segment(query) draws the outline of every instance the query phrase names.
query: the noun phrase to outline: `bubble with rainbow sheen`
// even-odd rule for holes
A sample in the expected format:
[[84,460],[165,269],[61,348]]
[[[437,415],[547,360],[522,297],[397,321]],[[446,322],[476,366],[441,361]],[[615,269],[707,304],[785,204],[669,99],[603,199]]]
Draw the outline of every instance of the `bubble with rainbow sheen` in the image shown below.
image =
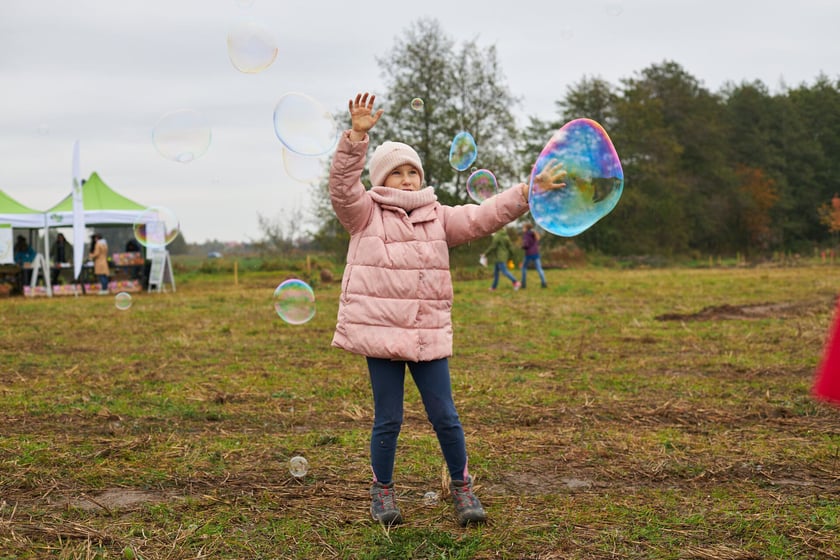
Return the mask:
[[229,59],[234,67],[242,73],[255,74],[263,71],[272,65],[277,57],[278,51],[273,33],[266,26],[254,21],[242,21],[232,26],[227,35],[227,47]]
[[166,114],[159,119],[154,127],[152,136],[154,148],[165,158],[180,163],[189,163],[202,156],[207,152],[210,146],[212,137],[212,130],[206,119],[197,111],[190,109],[181,109]]
[[451,166],[459,171],[464,171],[470,167],[477,157],[477,147],[474,138],[469,132],[460,131],[453,139],[450,146],[449,161]]
[[422,98],[417,97],[412,100],[410,105],[412,110],[419,112],[423,111],[425,106],[424,102]]
[[274,110],[274,128],[276,136],[284,146],[293,152],[306,156],[317,156],[326,154],[334,148],[338,139],[339,129],[332,114],[315,98],[299,92],[290,92],[282,96],[278,101]]
[[278,316],[286,322],[293,325],[300,325],[306,323],[314,317],[316,311],[314,291],[305,281],[298,279],[287,279],[276,287],[273,296],[274,308]]
[[124,311],[130,309],[133,303],[131,294],[127,292],[119,292],[115,297],[115,307],[119,310]]
[[171,243],[180,234],[180,224],[177,216],[171,209],[160,206],[153,206],[144,210],[134,218],[133,229],[135,239],[143,246],[150,249],[162,249]]
[[[617,204],[623,191],[624,176],[620,160],[613,144],[604,128],[594,120],[583,118],[567,122],[555,133],[540,153],[532,170],[530,181],[529,201],[531,213],[538,225],[549,232],[560,236],[571,237],[582,233],[610,212]],[[542,191],[535,183],[535,177],[547,166],[561,162],[566,173],[564,188]]]
[[289,468],[290,474],[296,478],[304,477],[307,473],[309,468],[309,464],[306,458],[302,456],[293,456],[289,461]]
[[323,156],[303,156],[283,147],[282,150],[282,157],[284,169],[291,178],[299,182],[309,184],[313,184],[319,181],[326,175],[329,161],[327,157]]
[[466,184],[468,195],[475,201],[479,203],[495,195],[498,191],[498,185],[495,175],[490,171],[486,169],[480,169],[473,171],[468,178]]

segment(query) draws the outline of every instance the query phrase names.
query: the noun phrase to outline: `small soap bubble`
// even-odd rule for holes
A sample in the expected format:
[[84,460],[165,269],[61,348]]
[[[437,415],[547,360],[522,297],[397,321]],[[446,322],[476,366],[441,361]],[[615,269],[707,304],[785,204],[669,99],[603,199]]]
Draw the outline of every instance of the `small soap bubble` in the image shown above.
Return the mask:
[[332,114],[317,100],[307,95],[295,92],[284,94],[277,103],[274,110],[274,127],[276,136],[284,146],[293,152],[306,156],[317,156],[326,154],[334,148],[338,139],[339,129]]
[[299,325],[306,323],[314,317],[316,311],[314,293],[311,287],[305,282],[299,279],[288,279],[280,284],[275,290],[273,297],[275,311],[281,319],[290,324]]
[[605,9],[608,15],[615,16],[620,16],[623,12],[623,6],[621,2],[611,2],[606,4]]
[[424,103],[423,99],[419,98],[416,98],[412,99],[411,104],[411,109],[418,112],[423,111],[424,107]]
[[[623,191],[624,177],[621,163],[611,140],[601,125],[590,119],[577,119],[567,123],[556,132],[543,149],[537,159],[531,174],[529,200],[531,213],[538,225],[547,231],[556,235],[570,237],[580,234],[611,211],[617,204]],[[567,175],[562,181],[567,185],[563,188],[541,191],[535,183],[535,177],[547,166],[560,162]]]
[[289,470],[292,476],[299,478],[303,477],[307,474],[309,466],[308,461],[304,457],[300,456],[295,456],[290,459],[289,464]]
[[121,292],[115,295],[115,305],[118,310],[124,311],[129,309],[132,305],[132,297],[129,293],[125,292]]
[[200,157],[206,153],[210,146],[212,134],[211,128],[201,114],[193,110],[185,109],[171,112],[164,115],[156,124],[153,131],[153,144],[159,153],[166,158],[181,163],[188,163]]
[[150,249],[161,249],[168,245],[179,235],[180,229],[179,220],[172,210],[166,207],[154,206],[146,209],[135,218],[133,228],[135,239],[142,245]]
[[244,73],[255,74],[267,69],[276,59],[278,51],[273,34],[268,28],[254,21],[239,22],[231,28],[227,37],[228,54],[231,62],[236,69]]
[[477,159],[477,147],[473,137],[469,132],[463,131],[457,134],[453,139],[450,148],[449,161],[452,167],[459,171],[465,171]]
[[326,175],[328,167],[328,159],[322,156],[304,156],[296,153],[288,149],[284,146],[282,149],[282,156],[284,169],[291,178],[302,183],[312,184],[318,182]]
[[469,196],[475,201],[479,203],[495,195],[498,191],[498,186],[496,178],[492,172],[486,169],[475,170],[468,178],[466,186]]
[[423,498],[423,502],[425,506],[433,506],[437,505],[438,501],[438,496],[437,492],[429,491],[424,494]]

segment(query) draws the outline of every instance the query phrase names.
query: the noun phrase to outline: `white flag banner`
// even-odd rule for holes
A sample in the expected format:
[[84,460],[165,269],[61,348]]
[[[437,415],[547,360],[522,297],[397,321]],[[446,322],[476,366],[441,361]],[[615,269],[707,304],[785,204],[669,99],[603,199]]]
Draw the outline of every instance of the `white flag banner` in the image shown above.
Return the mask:
[[85,232],[85,219],[83,201],[82,183],[80,173],[79,142],[77,139],[74,144],[73,155],[73,189],[72,193],[73,223],[73,249],[74,279],[79,279],[84,260]]

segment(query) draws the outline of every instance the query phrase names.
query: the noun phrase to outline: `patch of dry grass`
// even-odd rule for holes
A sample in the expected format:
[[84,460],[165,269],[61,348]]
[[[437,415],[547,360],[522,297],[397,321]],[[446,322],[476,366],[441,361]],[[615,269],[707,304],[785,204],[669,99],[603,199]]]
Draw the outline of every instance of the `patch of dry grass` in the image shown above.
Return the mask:
[[[619,270],[583,269],[548,271],[549,289],[487,292],[488,279],[457,281],[455,310],[456,355],[451,360],[455,396],[466,431],[471,468],[491,519],[487,526],[459,529],[447,500],[425,506],[421,496],[430,489],[446,497],[438,448],[415,389],[409,387],[396,471],[400,502],[407,524],[386,532],[368,521],[370,395],[363,359],[329,347],[339,294],[335,283],[319,285],[317,317],[303,327],[284,324],[271,310],[271,292],[285,274],[245,273],[236,287],[222,275],[190,276],[170,294],[138,294],[130,310],[118,311],[109,297],[0,300],[0,558],[693,558],[840,558],[840,411],[814,402],[808,392],[831,318],[840,269],[806,265],[797,268]],[[300,480],[288,474],[287,459],[300,453],[310,461],[310,472]]]

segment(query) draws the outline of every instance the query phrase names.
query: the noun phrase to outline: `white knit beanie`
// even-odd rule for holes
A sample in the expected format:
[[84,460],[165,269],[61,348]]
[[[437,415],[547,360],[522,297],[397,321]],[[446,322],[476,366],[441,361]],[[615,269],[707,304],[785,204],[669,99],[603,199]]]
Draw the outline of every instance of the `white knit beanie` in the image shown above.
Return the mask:
[[371,184],[373,186],[383,186],[387,175],[396,168],[404,164],[409,164],[416,168],[420,175],[420,181],[422,186],[424,179],[424,172],[420,158],[416,151],[410,146],[406,144],[398,142],[386,141],[375,149],[369,163],[369,169]]

